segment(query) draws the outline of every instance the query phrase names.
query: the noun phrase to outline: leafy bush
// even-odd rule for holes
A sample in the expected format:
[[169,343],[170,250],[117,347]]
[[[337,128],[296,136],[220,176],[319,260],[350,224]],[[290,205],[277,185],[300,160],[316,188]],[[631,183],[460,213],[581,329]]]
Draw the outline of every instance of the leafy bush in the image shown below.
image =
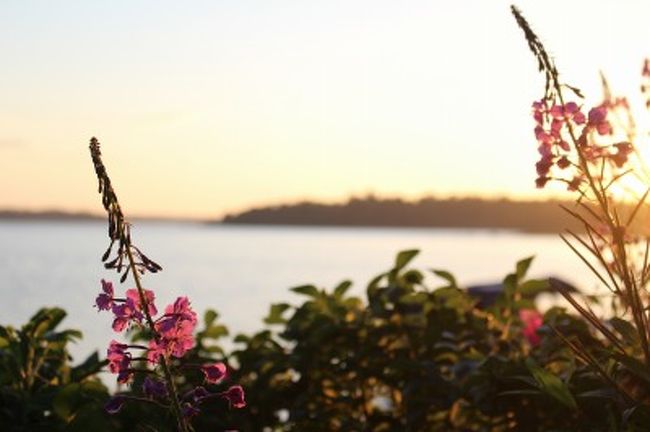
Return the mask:
[[109,396],[107,389],[99,380],[96,375],[105,364],[95,352],[79,365],[71,366],[68,344],[81,337],[81,332],[74,330],[56,331],[66,314],[61,308],[42,308],[20,329],[0,326],[0,423],[3,431],[29,431],[88,430],[92,427],[95,431],[110,430],[110,425],[102,407]]
[[[219,343],[229,333],[214,311],[206,311],[194,348],[183,359],[188,364],[223,362],[237,367],[228,370],[229,379],[240,382],[247,392],[247,408],[231,411],[223,397],[207,401],[192,422],[193,430],[290,431],[370,430],[375,431],[541,431],[558,430],[575,431],[646,430],[650,422],[643,405],[630,410],[614,387],[619,384],[638,396],[645,390],[636,374],[648,375],[642,365],[628,362],[629,369],[617,369],[606,341],[596,335],[586,321],[554,306],[541,317],[535,310],[535,296],[550,289],[548,281],[525,278],[532,259],[520,260],[513,272],[504,278],[502,291],[490,302],[467,293],[448,272],[434,270],[431,276],[408,266],[418,251],[404,251],[397,255],[394,266],[368,283],[365,299],[350,294],[348,280],[328,291],[308,284],[292,289],[306,299],[298,305],[283,303],[271,305],[264,329],[252,335],[236,335],[237,348],[228,355]],[[166,409],[153,403],[127,404],[116,415],[108,417],[101,408],[109,396],[95,375],[105,364],[95,355],[73,368],[65,345],[80,334],[74,331],[54,331],[65,314],[59,309],[43,309],[20,330],[0,327],[0,425],[12,425],[8,430],[89,430],[90,425],[97,430],[174,430]],[[204,375],[196,368],[179,369],[178,390],[181,395],[204,382]],[[617,383],[611,384],[576,354],[571,345],[577,345],[616,376]],[[626,321],[615,317],[607,324],[632,350],[637,342]],[[126,397],[141,397],[142,377],[137,378],[119,393]],[[135,344],[142,335],[131,331]]]
[[602,381],[579,363],[567,345],[550,331],[549,324],[561,330],[566,337],[576,337],[595,350],[602,346],[582,320],[566,315],[561,309],[553,308],[546,313],[543,326],[531,330],[525,316],[534,313],[534,297],[548,290],[548,281],[524,279],[531,259],[519,261],[515,271],[504,279],[503,290],[493,303],[482,309],[476,307],[479,301],[457,286],[455,279],[448,272],[434,271],[445,283],[434,289],[426,285],[424,273],[406,267],[417,251],[405,251],[398,255],[394,266],[368,283],[366,300],[346,294],[351,283],[345,281],[329,292],[310,285],[292,289],[308,298],[297,307],[284,303],[272,305],[266,323],[278,330],[267,329],[251,336],[240,335],[235,339],[243,346],[232,354],[239,366],[236,378],[247,390],[249,408],[237,417],[242,430],[374,430],[448,431],[565,430],[611,430],[621,424],[622,419]]

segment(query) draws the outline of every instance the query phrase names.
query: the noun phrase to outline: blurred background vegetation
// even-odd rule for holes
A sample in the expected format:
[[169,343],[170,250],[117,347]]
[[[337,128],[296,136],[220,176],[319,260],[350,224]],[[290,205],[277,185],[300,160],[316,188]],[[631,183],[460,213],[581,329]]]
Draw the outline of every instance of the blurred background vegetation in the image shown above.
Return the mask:
[[[350,282],[344,281],[330,290],[308,285],[291,288],[305,299],[297,305],[283,303],[271,305],[262,330],[252,335],[235,335],[235,348],[226,353],[221,345],[228,333],[215,311],[206,311],[189,364],[221,359],[229,364],[229,381],[241,384],[246,390],[247,408],[229,411],[226,401],[215,400],[204,407],[193,423],[197,431],[238,429],[244,431],[393,431],[545,431],[549,430],[584,431],[647,430],[649,417],[644,403],[626,411],[617,391],[580,361],[566,342],[580,343],[606,366],[609,350],[590,330],[584,321],[555,306],[547,311],[537,332],[539,340],[529,338],[520,311],[534,309],[536,296],[549,290],[548,281],[525,278],[531,258],[518,262],[513,272],[504,277],[501,292],[487,302],[458,287],[452,274],[433,269],[435,283],[428,283],[427,273],[408,266],[418,251],[410,250],[399,253],[390,269],[368,282],[365,299],[349,295]],[[41,309],[22,328],[0,327],[0,423],[5,431],[112,430],[174,430],[165,410],[153,404],[129,400],[118,414],[110,417],[103,408],[111,393],[96,375],[106,364],[96,352],[76,366],[66,349],[81,333],[74,330],[57,330],[66,313],[60,309]],[[640,395],[650,381],[647,371],[630,364],[616,372],[617,383]],[[178,383],[181,391],[202,383],[201,374],[189,369]],[[621,320],[612,323],[631,350],[637,343]],[[560,331],[563,337],[557,337],[552,329]]]

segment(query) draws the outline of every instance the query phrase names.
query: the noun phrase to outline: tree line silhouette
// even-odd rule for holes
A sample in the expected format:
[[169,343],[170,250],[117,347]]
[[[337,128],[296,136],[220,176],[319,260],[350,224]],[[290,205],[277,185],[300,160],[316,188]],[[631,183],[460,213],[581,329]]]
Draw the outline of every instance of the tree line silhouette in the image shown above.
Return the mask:
[[575,221],[559,205],[573,206],[573,203],[558,200],[538,201],[519,201],[504,199],[458,198],[450,199],[438,199],[431,197],[424,198],[417,201],[407,201],[397,198],[383,199],[371,196],[362,198],[354,197],[342,204],[326,204],[307,201],[294,204],[254,208],[237,214],[231,214],[224,217],[221,222],[228,224],[316,225],[333,226],[418,227],[463,228],[513,229],[531,232],[559,232],[565,228],[580,230]]

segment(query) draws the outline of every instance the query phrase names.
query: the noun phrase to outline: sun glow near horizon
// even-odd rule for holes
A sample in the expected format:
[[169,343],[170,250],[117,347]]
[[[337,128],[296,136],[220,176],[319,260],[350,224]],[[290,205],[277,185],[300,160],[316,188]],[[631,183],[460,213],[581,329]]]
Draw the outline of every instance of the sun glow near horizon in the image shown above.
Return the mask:
[[[172,2],[140,1],[107,5],[80,1],[57,5],[16,2],[0,5],[0,46],[5,54],[0,61],[5,79],[0,84],[0,208],[58,209],[97,212],[99,208],[87,148],[89,138],[96,135],[103,145],[105,161],[125,209],[131,214],[213,218],[254,206],[311,199],[332,202],[371,192],[381,196],[405,197],[470,195],[541,198],[562,193],[559,189],[541,192],[534,189],[535,144],[529,103],[540,97],[543,81],[505,2],[462,1],[448,6],[420,0],[401,7],[389,1],[333,2],[221,4],[205,1],[182,8]],[[634,95],[641,61],[646,54],[647,29],[643,20],[650,8],[642,3],[605,3],[597,9],[589,2],[538,2],[520,1],[520,6],[551,49],[566,81],[579,87],[595,102],[600,95],[598,69],[604,69],[616,94]],[[591,19],[582,19],[588,6]],[[563,15],[554,12],[561,3]]]

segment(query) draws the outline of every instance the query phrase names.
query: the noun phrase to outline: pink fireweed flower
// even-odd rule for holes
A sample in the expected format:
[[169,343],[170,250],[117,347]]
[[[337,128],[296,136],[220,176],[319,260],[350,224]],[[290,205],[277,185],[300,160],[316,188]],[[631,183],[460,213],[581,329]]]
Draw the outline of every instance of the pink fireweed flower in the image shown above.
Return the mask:
[[143,317],[142,313],[138,309],[135,302],[131,298],[127,298],[122,304],[113,304],[112,311],[115,315],[115,318],[113,322],[112,327],[116,332],[120,332],[129,325],[131,321],[140,322]]
[[205,381],[212,384],[218,384],[224,379],[226,375],[227,369],[224,363],[218,362],[220,363],[206,364],[200,367],[205,377]]
[[606,154],[603,148],[598,146],[589,146],[585,145],[582,149],[585,159],[591,162],[596,160],[606,155]]
[[580,185],[584,182],[583,178],[579,176],[577,176],[570,180],[567,185],[567,189],[570,191],[575,191],[579,190]]
[[150,362],[156,363],[162,354],[165,358],[170,355],[179,358],[183,356],[188,351],[194,347],[194,342],[193,331],[197,321],[196,313],[190,307],[190,303],[187,297],[179,297],[172,305],[168,305],[165,309],[165,314],[156,321],[155,328],[159,335],[158,339],[150,341],[149,346],[149,351],[147,355]]
[[166,343],[163,341],[150,340],[149,343],[147,354],[146,354],[148,362],[154,364],[158,363],[161,356],[167,357]]
[[230,406],[236,408],[242,408],[246,406],[246,403],[244,397],[244,391],[242,387],[238,385],[231,387],[226,391],[220,394],[229,401]]
[[[144,289],[144,293],[145,301],[148,306],[149,315],[152,316],[157,314],[157,309],[154,304],[155,296],[154,291]],[[126,298],[132,300],[137,310],[141,312],[145,312],[143,306],[141,303],[139,294],[137,289],[133,288],[126,291]]]
[[130,353],[127,352],[128,345],[120,343],[114,340],[112,340],[109,345],[107,352],[108,367],[111,373],[117,373],[126,366],[128,368],[130,361]]
[[102,279],[101,282],[103,292],[99,294],[96,298],[95,302],[95,306],[100,310],[108,310],[112,307],[114,299],[114,293],[113,284],[109,281]]
[[197,321],[196,313],[191,309],[189,301],[187,297],[178,297],[172,305],[168,305],[165,309],[165,315],[156,322],[156,330],[157,330],[164,335],[168,334],[172,336],[177,333],[191,333]]
[[569,160],[566,156],[562,156],[556,163],[556,164],[560,169],[564,169],[570,166],[571,164]]
[[133,373],[130,368],[131,356],[126,350],[128,346],[113,340],[111,342],[107,351],[107,356],[109,371],[118,374],[117,381],[121,383],[125,383],[129,381],[133,375]]
[[538,148],[538,150],[539,154],[543,157],[552,157],[553,155],[552,146],[549,144],[541,144]]
[[620,142],[622,143],[613,144],[617,151],[616,153],[610,155],[611,159],[618,168],[622,168],[624,166],[628,159],[629,154],[633,151],[632,144],[625,142]]
[[553,157],[551,156],[543,156],[536,164],[536,168],[537,174],[541,177],[542,177],[549,173],[551,166],[552,168],[553,162]]
[[549,112],[553,118],[553,122],[558,122],[554,127],[552,123],[552,129],[556,129],[559,130],[564,123],[571,121],[578,125],[584,124],[586,119],[584,115],[580,110],[580,107],[574,102],[569,102],[564,105],[553,105]]
[[603,106],[599,106],[590,110],[588,116],[588,126],[593,128],[601,135],[607,135],[612,133],[612,129],[611,125],[607,119],[607,108]]
[[196,324],[197,320],[196,313],[191,309],[189,299],[186,297],[178,297],[172,305],[168,305],[165,309],[165,316],[158,322],[159,328],[158,328],[162,333],[167,332],[178,326],[181,322],[189,322],[194,325]]
[[543,176],[545,177],[538,177],[535,181],[537,189],[538,188],[543,188],[550,179],[551,178],[547,177]]
[[537,126],[534,130],[535,136],[540,145],[550,145],[554,142],[554,138],[551,134],[546,132],[541,126]]
[[130,381],[134,374],[132,370],[128,369],[123,369],[118,373],[117,382],[122,384],[126,384]]
[[542,124],[544,120],[544,115],[546,111],[545,99],[541,99],[543,100],[533,102],[532,106],[533,110],[533,117],[538,125]]
[[536,346],[540,343],[541,339],[537,332],[539,328],[543,323],[543,318],[540,313],[533,309],[520,309],[519,312],[519,317],[524,325],[522,332],[531,345]]
[[166,343],[166,351],[175,357],[179,358],[184,356],[187,351],[191,350],[194,346],[194,338],[193,336],[194,324],[189,321],[182,321],[174,331],[167,332],[163,335],[163,339]]

